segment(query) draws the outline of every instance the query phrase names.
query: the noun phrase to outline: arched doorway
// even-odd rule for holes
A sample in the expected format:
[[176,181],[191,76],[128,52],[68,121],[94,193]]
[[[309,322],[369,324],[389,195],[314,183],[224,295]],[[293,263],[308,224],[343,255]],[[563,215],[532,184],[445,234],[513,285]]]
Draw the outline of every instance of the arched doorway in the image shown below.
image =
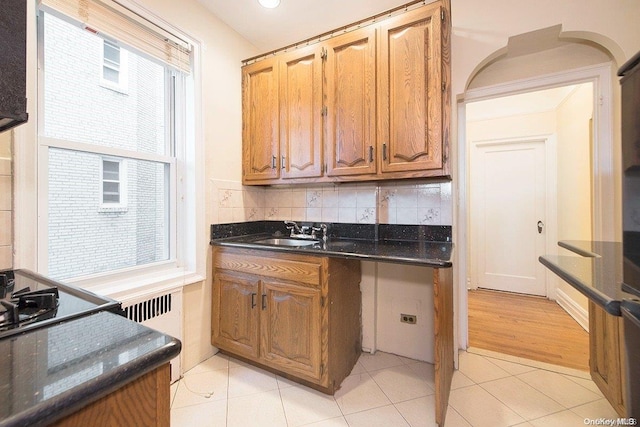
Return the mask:
[[[612,129],[612,101],[613,77],[617,64],[612,53],[601,45],[585,39],[567,41],[559,25],[509,38],[509,45],[485,59],[469,78],[464,96],[458,107],[458,136],[460,204],[458,225],[460,234],[468,236],[471,232],[469,182],[469,142],[466,138],[466,104],[471,102],[566,85],[589,82],[593,84],[594,102],[593,165],[592,169],[593,183],[593,238],[597,240],[614,240],[616,233],[616,224],[613,206],[614,199]],[[470,280],[471,245],[469,239],[457,248],[462,252],[465,266],[460,269],[460,280],[465,282],[460,288],[460,300],[461,316],[459,320],[462,343],[466,342],[467,320],[467,304],[465,292]],[[557,236],[550,236],[549,253],[555,253]]]

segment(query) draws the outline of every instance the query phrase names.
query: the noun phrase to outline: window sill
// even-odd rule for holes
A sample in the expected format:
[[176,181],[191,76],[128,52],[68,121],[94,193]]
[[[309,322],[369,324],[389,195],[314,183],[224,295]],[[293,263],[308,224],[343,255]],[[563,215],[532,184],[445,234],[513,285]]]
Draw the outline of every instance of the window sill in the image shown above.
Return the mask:
[[112,279],[104,279],[97,283],[95,279],[85,280],[69,280],[68,283],[81,287],[87,290],[116,300],[125,303],[131,300],[137,300],[162,293],[166,293],[189,285],[204,281],[205,277],[195,272],[185,271],[181,268],[174,267],[145,273],[140,273],[136,272],[126,277],[120,277]]
[[102,206],[98,208],[98,213],[124,213],[128,212],[128,207],[124,206],[116,206],[110,207],[106,205]]

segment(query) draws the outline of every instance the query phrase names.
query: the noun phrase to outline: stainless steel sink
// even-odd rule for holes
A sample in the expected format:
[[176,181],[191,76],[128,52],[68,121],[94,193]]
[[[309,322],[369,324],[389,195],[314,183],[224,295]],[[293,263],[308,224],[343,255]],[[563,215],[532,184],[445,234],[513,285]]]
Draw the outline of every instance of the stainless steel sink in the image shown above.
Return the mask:
[[310,246],[320,242],[313,240],[307,240],[287,238],[268,238],[266,239],[258,240],[252,243],[261,244],[279,246],[299,247],[302,246]]

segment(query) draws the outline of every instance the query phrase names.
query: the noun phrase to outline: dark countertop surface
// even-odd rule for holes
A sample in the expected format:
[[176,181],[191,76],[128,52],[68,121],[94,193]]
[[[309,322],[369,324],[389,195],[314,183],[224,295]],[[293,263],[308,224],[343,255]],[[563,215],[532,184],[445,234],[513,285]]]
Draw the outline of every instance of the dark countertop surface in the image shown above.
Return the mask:
[[575,253],[580,256],[564,255],[546,255],[539,258],[540,262],[588,298],[600,306],[611,315],[621,316],[620,303],[622,299],[633,297],[621,290],[622,274],[622,244],[618,242],[588,241],[559,241],[558,245]]
[[167,362],[181,352],[181,343],[176,339],[109,312],[100,312],[95,314],[0,340],[0,395],[0,426],[36,426],[49,424],[80,409]]
[[[355,259],[426,266],[436,268],[448,268],[452,266],[451,258],[453,245],[450,236],[450,227],[408,226],[389,226],[365,225],[329,224],[329,240],[309,246],[292,247],[288,246],[278,246],[256,243],[259,240],[275,236],[282,238],[288,237],[286,229],[282,232],[278,227],[281,222],[274,224],[265,220],[266,228],[257,226],[243,227],[229,231],[229,225],[212,225],[212,245],[284,252],[333,257],[351,258]],[[277,228],[269,228],[272,224]]]

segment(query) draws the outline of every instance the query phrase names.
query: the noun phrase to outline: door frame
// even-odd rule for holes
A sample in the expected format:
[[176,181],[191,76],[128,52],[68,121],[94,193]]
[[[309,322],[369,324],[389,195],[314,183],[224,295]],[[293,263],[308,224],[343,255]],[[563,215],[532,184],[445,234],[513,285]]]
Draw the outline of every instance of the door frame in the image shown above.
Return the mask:
[[467,293],[469,265],[470,260],[468,239],[469,221],[469,201],[468,188],[469,148],[466,141],[466,104],[470,102],[579,83],[593,82],[594,108],[593,169],[592,173],[593,187],[593,240],[616,240],[615,222],[615,196],[613,136],[613,64],[608,62],[589,66],[481,88],[468,90],[458,97],[457,110],[457,142],[456,146],[457,162],[456,187],[457,209],[454,208],[454,233],[456,246],[455,263],[454,267],[457,278],[458,323],[458,345],[465,350],[468,346],[468,302]]
[[[542,143],[544,148],[545,166],[545,224],[544,228],[545,244],[545,254],[557,253],[557,221],[549,220],[557,217],[557,200],[556,196],[557,180],[557,139],[555,134],[543,134],[520,137],[501,138],[482,140],[474,140],[469,145],[469,163],[471,167],[471,151],[476,147],[496,146],[527,143]],[[469,260],[468,289],[477,289],[477,280],[479,273],[477,266],[478,257],[471,254],[471,248],[477,245],[478,240],[477,227],[473,227],[471,223],[471,216],[473,209],[471,194],[469,184],[469,200],[468,213],[469,235]],[[555,292],[557,285],[554,274],[549,270],[545,268],[545,293],[547,298],[555,299]],[[472,279],[476,278],[476,284]]]

